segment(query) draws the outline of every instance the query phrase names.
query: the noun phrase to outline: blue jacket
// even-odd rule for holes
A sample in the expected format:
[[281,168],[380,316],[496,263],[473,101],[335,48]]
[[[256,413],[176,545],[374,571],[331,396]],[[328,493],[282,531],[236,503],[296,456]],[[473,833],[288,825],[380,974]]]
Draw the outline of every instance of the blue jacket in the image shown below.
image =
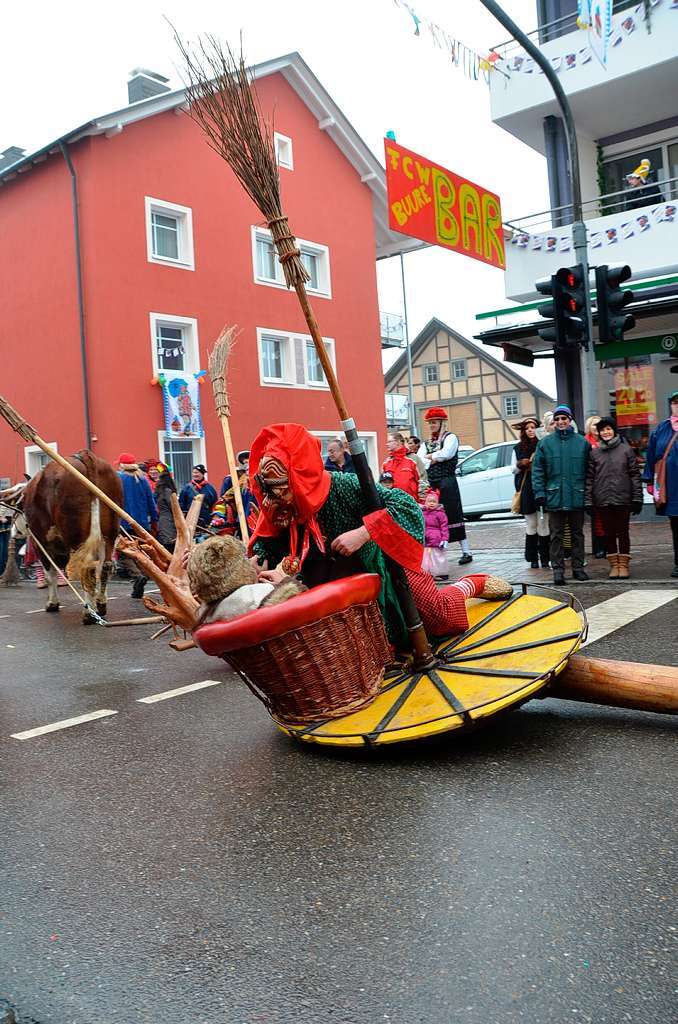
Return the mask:
[[[152,491],[147,480],[140,471],[132,472],[119,472],[118,474],[122,482],[123,490],[123,499],[122,506],[141,526],[148,530],[151,524],[158,521],[158,514]],[[122,520],[121,525],[130,532],[132,532],[129,522]]]
[[198,495],[203,495],[203,500],[198,520],[198,526],[208,526],[210,520],[213,507],[218,500],[218,496],[214,487],[206,481],[201,488],[197,488],[193,482],[189,482],[182,490],[179,497],[179,504],[183,512],[187,513],[191,505],[194,498]]
[[[654,483],[656,464],[664,455],[674,433],[671,422],[668,418],[667,420],[661,422],[653,432],[650,438],[643,475],[643,480],[647,483]],[[666,463],[666,493],[667,503],[660,514],[671,516],[678,516],[678,437],[672,447]]]
[[536,450],[532,465],[532,485],[535,503],[542,506],[547,510],[583,510],[585,505],[585,488],[587,467],[591,446],[582,435],[577,433],[571,427],[564,431],[555,430],[540,440]]
[[356,474],[356,472],[351,455],[347,451],[344,454],[344,463],[341,467],[327,457],[324,464],[324,468],[330,472],[349,473]]

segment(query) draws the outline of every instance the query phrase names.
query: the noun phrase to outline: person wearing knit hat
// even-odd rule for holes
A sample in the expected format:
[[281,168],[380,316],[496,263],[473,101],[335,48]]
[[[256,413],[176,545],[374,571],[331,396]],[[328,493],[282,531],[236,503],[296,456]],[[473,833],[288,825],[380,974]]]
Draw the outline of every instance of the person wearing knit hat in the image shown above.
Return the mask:
[[555,585],[563,585],[565,581],[564,547],[563,542],[566,527],[569,523],[571,534],[573,578],[584,582],[590,578],[584,569],[584,498],[587,467],[591,446],[585,438],[574,430],[572,412],[569,406],[560,403],[553,411],[554,431],[541,439],[537,445],[532,464],[532,485],[535,504],[549,513],[550,543],[550,559]]
[[654,498],[656,514],[669,517],[672,532],[674,555],[674,567],[670,574],[672,578],[678,578],[678,390],[674,390],[668,397],[669,417],[660,423],[651,435],[646,455],[643,479],[646,483],[648,493]]
[[198,519],[198,529],[207,527],[211,518],[212,510],[218,499],[217,491],[207,480],[207,471],[204,464],[197,464],[193,467],[191,480],[182,489],[179,498],[179,506],[186,515],[195,497],[201,495],[203,499]]
[[598,419],[597,426],[599,441],[597,446],[591,450],[587,471],[585,502],[587,509],[596,508],[603,529],[607,558],[610,566],[609,579],[625,579],[629,577],[630,548],[629,521],[630,514],[637,515],[642,511],[643,503],[642,487],[635,452],[619,435],[615,421],[610,416]]
[[422,460],[426,469],[429,484],[439,491],[441,503],[448,518],[450,542],[459,541],[462,552],[458,564],[462,565],[470,563],[473,559],[466,534],[461,497],[456,476],[458,458],[459,440],[455,434],[444,429],[448,414],[443,407],[430,407],[423,417],[430,429],[430,440],[422,444],[417,454]]
[[512,452],[511,469],[514,475],[515,487],[518,497],[518,510],[525,520],[525,559],[534,570],[540,567],[548,569],[550,554],[549,521],[546,513],[535,504],[531,477],[532,463],[538,442],[537,431],[540,425],[539,418],[529,415],[521,422],[513,425],[514,429],[519,431],[520,437]]
[[[118,457],[119,473],[123,488],[123,497],[122,506],[126,512],[142,526],[153,533],[157,532],[158,512],[149,482],[131,453],[124,452]],[[140,571],[133,559],[124,555],[120,561],[134,582],[131,596],[136,599],[142,599],[147,579]],[[130,524],[122,519],[120,526],[129,532],[133,532]]]
[[643,158],[635,169],[626,175],[626,184],[628,191],[624,205],[627,210],[643,207],[663,200],[663,196],[658,186],[652,177],[651,161],[647,158]]

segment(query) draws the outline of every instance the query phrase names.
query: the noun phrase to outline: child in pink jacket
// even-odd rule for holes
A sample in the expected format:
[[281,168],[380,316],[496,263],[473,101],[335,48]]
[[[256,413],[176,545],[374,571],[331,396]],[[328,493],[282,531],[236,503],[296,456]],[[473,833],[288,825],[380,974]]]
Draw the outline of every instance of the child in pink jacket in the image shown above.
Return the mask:
[[443,507],[439,501],[439,493],[431,488],[425,495],[422,510],[425,528],[425,550],[421,569],[430,573],[434,578],[446,580],[449,578],[449,569],[446,551],[449,533],[449,523]]

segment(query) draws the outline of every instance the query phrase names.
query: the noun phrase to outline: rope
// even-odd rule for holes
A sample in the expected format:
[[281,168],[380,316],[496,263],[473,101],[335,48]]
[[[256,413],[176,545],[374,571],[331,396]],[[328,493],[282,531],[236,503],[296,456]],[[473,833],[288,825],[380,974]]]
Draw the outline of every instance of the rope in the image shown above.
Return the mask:
[[[64,578],[68,586],[74,594],[77,599],[92,617],[98,625],[107,626],[108,624],[104,618],[100,616],[96,610],[92,608],[88,601],[84,599],[76,589],[68,578],[64,574]],[[57,573],[61,571],[49,554],[27,525],[26,528],[27,534],[33,541]]]

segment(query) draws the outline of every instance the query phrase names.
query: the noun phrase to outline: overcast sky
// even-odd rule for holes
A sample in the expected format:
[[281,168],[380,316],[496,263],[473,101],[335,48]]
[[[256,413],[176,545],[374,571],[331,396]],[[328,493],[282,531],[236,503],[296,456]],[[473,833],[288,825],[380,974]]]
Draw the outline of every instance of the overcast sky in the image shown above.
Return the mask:
[[[411,17],[390,0],[248,0],[119,0],[111,6],[74,0],[58,3],[35,0],[29,3],[0,3],[0,37],[4,41],[0,72],[0,151],[15,144],[30,152],[84,122],[126,104],[128,71],[140,65],[169,76],[173,87],[181,85],[175,45],[165,17],[171,19],[182,35],[193,39],[200,32],[212,32],[233,43],[242,31],[246,60],[256,63],[297,49],[363,139],[383,163],[383,135],[391,129],[403,145],[500,194],[505,220],[549,207],[545,160],[490,121],[489,90],[483,81],[469,81],[424,34],[415,37]],[[457,254],[433,248],[405,256],[410,334],[413,338],[433,315],[470,337],[477,329],[475,313],[506,306],[502,272]],[[409,0],[420,18],[437,22],[452,35],[484,55],[507,35],[477,0]],[[379,263],[380,307],[387,312],[402,313],[399,260],[391,259]],[[525,30],[535,28],[535,0],[506,0],[504,6]],[[555,394],[551,361],[543,361],[533,370],[519,369],[548,393]]]

